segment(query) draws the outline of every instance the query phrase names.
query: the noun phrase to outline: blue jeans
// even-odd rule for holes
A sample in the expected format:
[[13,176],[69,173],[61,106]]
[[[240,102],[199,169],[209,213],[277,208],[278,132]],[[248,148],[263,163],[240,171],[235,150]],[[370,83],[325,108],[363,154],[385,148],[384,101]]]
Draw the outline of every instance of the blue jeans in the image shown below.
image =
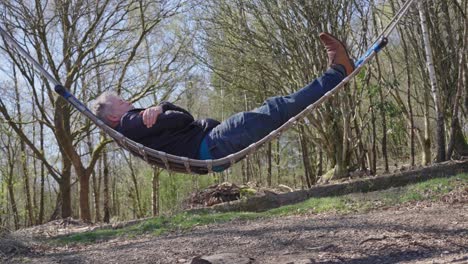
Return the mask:
[[[199,152],[199,159],[205,160],[222,158],[230,154],[235,153],[247,147],[251,144],[261,139],[299,113],[311,104],[315,102],[344,79],[344,68],[340,67],[328,69],[324,74],[303,88],[296,92],[287,96],[281,96],[269,98],[259,107],[249,112],[242,112],[233,115],[211,130],[204,138],[201,144]],[[223,168],[215,168],[215,171],[219,171]]]

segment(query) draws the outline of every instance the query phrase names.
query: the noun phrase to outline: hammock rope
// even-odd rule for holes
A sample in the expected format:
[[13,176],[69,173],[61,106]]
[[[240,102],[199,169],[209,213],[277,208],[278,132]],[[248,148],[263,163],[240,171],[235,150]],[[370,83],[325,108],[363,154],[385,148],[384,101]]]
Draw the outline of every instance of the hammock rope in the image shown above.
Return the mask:
[[310,105],[298,114],[260,140],[241,150],[220,159],[208,160],[203,160],[191,159],[184,157],[172,155],[164,152],[151,149],[124,136],[120,133],[108,126],[91,112],[86,105],[69,92],[39,63],[25,50],[0,26],[0,33],[7,42],[14,47],[16,51],[26,59],[47,79],[54,84],[54,90],[80,112],[98,126],[118,143],[122,147],[128,150],[134,155],[139,157],[149,164],[172,171],[193,174],[201,174],[212,173],[215,167],[228,167],[254,152],[264,144],[278,137],[286,130],[296,124],[316,107],[335,94],[357,75],[365,64],[371,59],[388,44],[388,37],[407,12],[412,4],[415,0],[407,0],[380,35],[376,39],[364,55],[355,62],[355,70],[344,79],[334,88],[327,93],[314,103]]

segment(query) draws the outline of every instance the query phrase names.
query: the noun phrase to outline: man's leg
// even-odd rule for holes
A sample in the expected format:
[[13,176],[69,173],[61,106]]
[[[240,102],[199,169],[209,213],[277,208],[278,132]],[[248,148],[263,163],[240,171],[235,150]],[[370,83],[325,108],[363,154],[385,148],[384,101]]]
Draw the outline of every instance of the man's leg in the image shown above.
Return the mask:
[[233,115],[209,132],[205,139],[209,152],[214,159],[223,157],[241,150],[253,143],[261,139],[282,125],[291,118],[319,99],[327,92],[336,86],[346,76],[343,69],[336,69],[330,68],[321,76],[303,88],[296,92],[287,96],[281,96],[269,98],[259,107],[249,112],[243,112]]
[[218,159],[239,151],[247,147],[251,144],[261,139],[280,126],[311,104],[315,102],[327,92],[333,88],[354,69],[354,65],[350,60],[343,44],[332,36],[326,33],[321,33],[320,39],[327,50],[329,64],[329,68],[324,74],[302,89],[288,96],[280,96],[267,99],[263,105],[249,112],[244,112],[236,114],[224,121],[207,134],[202,142],[200,149],[200,159]]

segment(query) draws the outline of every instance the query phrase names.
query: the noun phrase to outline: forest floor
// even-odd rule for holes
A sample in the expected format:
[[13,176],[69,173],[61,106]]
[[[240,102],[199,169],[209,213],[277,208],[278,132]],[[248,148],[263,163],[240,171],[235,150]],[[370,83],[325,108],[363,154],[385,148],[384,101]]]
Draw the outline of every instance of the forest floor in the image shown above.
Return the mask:
[[[346,199],[355,203],[370,202],[374,205],[365,210],[330,210],[318,213],[313,207],[297,214],[249,219],[238,218],[227,222],[197,225],[185,231],[172,231],[159,235],[150,234],[117,236],[88,243],[70,243],[59,245],[35,242],[30,245],[31,249],[27,252],[8,259],[8,263],[211,263],[289,263],[293,264],[320,263],[468,263],[468,182],[466,175],[456,179],[448,190],[440,195],[430,195],[431,191],[427,189],[423,190],[427,195],[421,199],[392,204],[384,203],[381,197],[401,196],[407,186],[377,192],[348,194]],[[431,190],[445,188],[438,183]]]

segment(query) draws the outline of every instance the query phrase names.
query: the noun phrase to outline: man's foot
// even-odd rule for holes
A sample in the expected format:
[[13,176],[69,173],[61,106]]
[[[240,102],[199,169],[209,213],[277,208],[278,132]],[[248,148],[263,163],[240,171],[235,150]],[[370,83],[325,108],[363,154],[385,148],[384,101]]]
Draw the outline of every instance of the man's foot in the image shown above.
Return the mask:
[[327,51],[328,59],[328,66],[331,67],[338,65],[343,66],[346,72],[346,76],[350,74],[354,69],[354,64],[349,57],[348,53],[343,43],[333,36],[327,33],[322,32],[319,36],[322,43],[325,47]]

